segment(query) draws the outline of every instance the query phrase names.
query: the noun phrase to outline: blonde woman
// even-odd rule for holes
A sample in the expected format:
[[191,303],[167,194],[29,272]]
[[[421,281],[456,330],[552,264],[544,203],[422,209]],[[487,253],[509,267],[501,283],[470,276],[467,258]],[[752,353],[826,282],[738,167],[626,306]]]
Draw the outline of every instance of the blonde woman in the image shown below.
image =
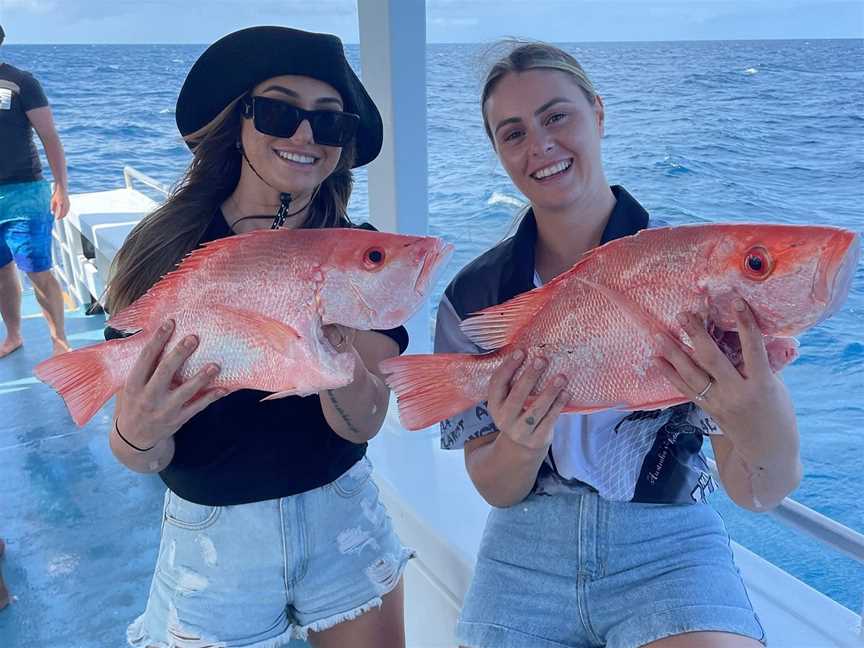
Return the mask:
[[[797,486],[801,474],[798,433],[787,390],[770,369],[760,334],[747,305],[741,302],[738,313],[747,377],[730,365],[695,316],[683,312],[680,317],[696,348],[695,363],[678,347],[668,347],[659,363],[669,380],[695,402],[660,411],[628,413],[609,411],[588,415],[560,414],[568,398],[563,375],[552,381],[529,409],[524,405],[546,367],[546,361],[515,355],[493,375],[487,401],[442,423],[442,446],[464,449],[466,467],[477,490],[492,506],[457,632],[464,646],[493,648],[634,647],[746,648],[766,640],[733,559],[725,526],[704,498],[715,488],[701,450],[704,434],[722,428],[724,436],[710,436],[726,491],[740,506],[757,511],[772,507]],[[458,326],[472,312],[500,303],[553,279],[595,246],[653,225],[646,210],[621,186],[608,186],[601,159],[605,106],[578,61],[561,49],[541,43],[517,44],[489,69],[481,100],[483,120],[492,146],[512,181],[530,202],[516,233],[465,267],[447,288],[438,312],[435,349],[440,352],[480,352]]]

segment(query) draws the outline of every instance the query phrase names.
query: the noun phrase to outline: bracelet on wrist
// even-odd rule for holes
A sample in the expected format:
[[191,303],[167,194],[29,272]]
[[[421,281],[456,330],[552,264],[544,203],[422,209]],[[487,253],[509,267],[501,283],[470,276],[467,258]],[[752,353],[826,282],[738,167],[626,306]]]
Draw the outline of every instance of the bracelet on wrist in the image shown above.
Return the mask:
[[119,429],[118,423],[116,417],[114,420],[114,429],[118,437],[125,443],[130,447],[139,452],[147,452],[155,447],[155,445],[148,448],[143,448],[139,447],[132,443],[124,437],[121,433]]

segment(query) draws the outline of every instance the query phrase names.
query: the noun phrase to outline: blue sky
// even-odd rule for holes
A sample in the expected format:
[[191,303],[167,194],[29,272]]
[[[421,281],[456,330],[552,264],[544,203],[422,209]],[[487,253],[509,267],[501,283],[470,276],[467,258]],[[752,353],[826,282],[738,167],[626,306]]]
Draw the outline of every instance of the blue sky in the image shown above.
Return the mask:
[[[654,40],[794,38],[864,38],[864,0],[426,0],[428,42],[485,42],[505,36],[518,36],[560,42]],[[207,43],[234,29],[257,24],[280,24],[337,34],[347,42],[357,42],[357,0],[0,0],[0,20],[7,32],[7,43]]]

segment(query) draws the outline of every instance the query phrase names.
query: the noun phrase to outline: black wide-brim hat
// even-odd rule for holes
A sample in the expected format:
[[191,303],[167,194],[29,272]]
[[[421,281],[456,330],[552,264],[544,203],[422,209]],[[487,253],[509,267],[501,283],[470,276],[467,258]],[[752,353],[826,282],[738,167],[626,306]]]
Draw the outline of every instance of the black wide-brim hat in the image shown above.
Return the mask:
[[213,120],[232,101],[267,79],[282,75],[299,75],[311,77],[330,84],[341,94],[345,111],[359,115],[354,167],[365,165],[377,157],[382,146],[383,128],[379,111],[348,63],[340,39],[334,35],[310,32],[277,26],[260,26],[245,29],[229,34],[209,46],[193,65],[186,78],[179,94],[176,107],[176,124],[184,137],[201,129]]

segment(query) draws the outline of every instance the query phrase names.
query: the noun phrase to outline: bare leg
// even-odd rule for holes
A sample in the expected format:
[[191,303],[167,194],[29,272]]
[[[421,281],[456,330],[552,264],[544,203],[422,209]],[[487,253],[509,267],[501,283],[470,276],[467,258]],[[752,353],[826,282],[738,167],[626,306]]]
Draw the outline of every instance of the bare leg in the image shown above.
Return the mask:
[[751,638],[736,634],[721,632],[709,632],[693,632],[667,637],[648,644],[642,648],[692,648],[697,646],[701,648],[764,648],[760,642]]
[[28,273],[28,276],[34,287],[35,294],[47,321],[52,342],[54,347],[53,351],[54,355],[68,351],[70,348],[66,339],[64,327],[64,313],[62,291],[59,284],[49,269],[48,271]]
[[403,586],[401,581],[396,588],[382,597],[383,602],[381,608],[375,608],[349,621],[345,621],[327,630],[309,633],[309,643],[316,648],[343,648],[348,645],[354,648],[404,648],[405,644]]
[[0,358],[8,355],[22,346],[23,341],[21,337],[21,288],[18,278],[16,265],[13,261],[0,268],[0,315],[6,328],[6,339],[0,347]]
[[[7,606],[9,602],[9,594],[2,576],[2,572],[0,572],[0,611]],[[2,557],[5,551],[5,545],[4,541],[0,538],[0,557]]]

